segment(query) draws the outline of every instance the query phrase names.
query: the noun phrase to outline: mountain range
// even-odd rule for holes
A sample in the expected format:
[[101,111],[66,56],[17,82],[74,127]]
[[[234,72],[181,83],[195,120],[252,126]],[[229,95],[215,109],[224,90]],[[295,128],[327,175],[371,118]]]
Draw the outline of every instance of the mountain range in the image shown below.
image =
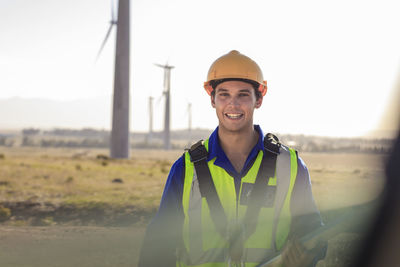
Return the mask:
[[110,113],[111,115],[111,103],[110,98],[102,97],[75,100],[63,101],[35,98],[26,98],[14,97],[6,99],[0,99],[0,128],[3,129],[40,128],[75,128],[92,127],[94,128],[109,129],[111,124]]

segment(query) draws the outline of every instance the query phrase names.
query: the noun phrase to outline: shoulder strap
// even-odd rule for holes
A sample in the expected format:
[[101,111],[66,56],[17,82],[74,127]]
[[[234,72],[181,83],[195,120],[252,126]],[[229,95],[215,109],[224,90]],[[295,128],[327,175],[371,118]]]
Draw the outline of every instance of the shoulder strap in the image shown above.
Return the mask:
[[248,206],[244,217],[244,221],[246,228],[246,233],[245,240],[255,231],[259,215],[260,210],[263,205],[263,201],[264,197],[267,192],[267,188],[270,177],[274,177],[275,173],[277,156],[280,152],[279,151],[281,145],[278,138],[274,134],[268,133],[264,138],[264,155],[252,190],[249,199]]
[[197,176],[201,196],[206,198],[207,203],[209,208],[211,217],[215,225],[217,230],[222,236],[222,237],[226,237],[226,232],[227,218],[218,195],[214,184],[211,175],[210,171],[207,164],[207,159],[208,153],[203,143],[203,140],[200,140],[191,147],[188,151],[192,162],[193,162]]
[[250,207],[254,206],[261,207],[262,205],[262,196],[264,195],[268,181],[270,177],[274,177],[275,173],[277,156],[280,152],[279,151],[281,145],[278,139],[274,134],[268,133],[265,137],[263,142],[264,148],[264,155],[260,167],[259,171],[258,171],[255,183],[249,199]]

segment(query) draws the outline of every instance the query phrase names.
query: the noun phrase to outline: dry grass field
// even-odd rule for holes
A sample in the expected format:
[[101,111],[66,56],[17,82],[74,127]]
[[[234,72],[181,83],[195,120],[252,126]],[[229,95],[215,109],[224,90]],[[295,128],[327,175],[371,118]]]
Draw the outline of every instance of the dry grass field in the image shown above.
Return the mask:
[[[171,165],[183,152],[181,151],[134,150],[130,160],[112,160],[107,158],[107,150],[15,148],[0,148],[0,222],[0,266],[136,266],[139,249],[143,237],[145,226],[156,210],[159,203],[165,181]],[[384,174],[383,168],[385,156],[373,154],[342,154],[306,153],[301,155],[310,171],[315,199],[325,222],[329,222],[343,210],[354,205],[361,204],[376,198],[383,186]],[[327,258],[318,266],[343,266],[348,262],[357,243],[360,239],[360,233],[343,233],[329,241]]]

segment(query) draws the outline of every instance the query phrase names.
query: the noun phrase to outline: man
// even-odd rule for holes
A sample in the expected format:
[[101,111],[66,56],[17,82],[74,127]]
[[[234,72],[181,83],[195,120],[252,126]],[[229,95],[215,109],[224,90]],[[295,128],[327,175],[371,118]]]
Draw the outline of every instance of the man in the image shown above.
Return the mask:
[[324,255],[325,251],[306,251],[298,239],[321,225],[320,216],[313,199],[308,171],[303,161],[297,156],[297,152],[279,143],[276,137],[269,133],[265,138],[260,126],[252,124],[254,110],[260,108],[267,90],[267,84],[258,65],[248,57],[234,50],[214,61],[210,69],[204,86],[211,99],[211,105],[215,109],[219,122],[218,127],[205,142],[198,142],[172,165],[165,187],[159,210],[147,229],[139,263],[141,267],[156,266],[256,266],[282,251],[283,266],[312,266]]

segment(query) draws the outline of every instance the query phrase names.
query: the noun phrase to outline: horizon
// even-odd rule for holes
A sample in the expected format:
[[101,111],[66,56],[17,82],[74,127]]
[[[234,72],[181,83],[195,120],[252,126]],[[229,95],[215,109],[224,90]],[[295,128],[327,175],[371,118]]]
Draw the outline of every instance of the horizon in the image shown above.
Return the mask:
[[[293,136],[298,137],[302,136],[306,138],[311,138],[315,137],[325,139],[348,139],[353,140],[353,139],[376,140],[392,140],[396,139],[399,131],[396,130],[392,131],[381,131],[383,132],[374,131],[377,133],[371,132],[366,135],[358,136],[337,136],[321,135],[302,133],[295,133],[275,132],[271,132],[279,137],[282,136]],[[0,137],[3,133],[5,135],[9,134],[16,135],[23,135],[22,132],[24,130],[39,130],[39,135],[47,132],[51,132],[56,130],[77,131],[91,130],[101,132],[111,133],[110,129],[99,128],[93,127],[50,127],[46,128],[36,127],[24,127],[20,128],[4,128],[0,129]],[[211,133],[215,130],[217,126],[214,129],[197,127],[191,129],[192,132],[196,131],[202,131]],[[141,131],[129,130],[130,135],[136,135],[134,134],[144,135],[149,134],[149,131]],[[175,129],[171,129],[171,133],[184,132],[190,130],[187,128],[179,128]],[[159,129],[157,130],[153,130],[152,134],[163,134],[163,129]],[[268,132],[264,132],[265,135]]]

